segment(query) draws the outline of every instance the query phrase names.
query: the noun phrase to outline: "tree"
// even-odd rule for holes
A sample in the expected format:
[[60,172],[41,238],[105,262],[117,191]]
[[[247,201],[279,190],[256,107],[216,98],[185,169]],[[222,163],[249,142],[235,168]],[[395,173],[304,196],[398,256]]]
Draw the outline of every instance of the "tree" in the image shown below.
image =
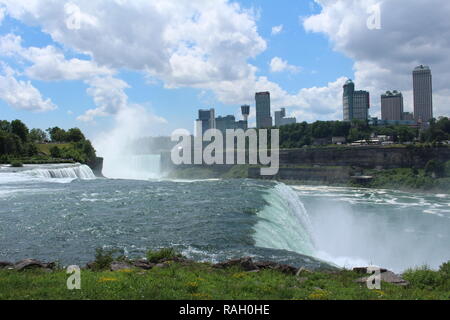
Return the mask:
[[48,137],[47,134],[47,133],[40,129],[32,129],[29,134],[29,138],[30,142],[37,143],[42,143],[46,141]]
[[80,142],[85,140],[85,137],[79,128],[73,128],[69,130],[68,131],[66,135],[67,142]]
[[51,141],[54,142],[66,142],[67,140],[67,135],[66,131],[58,127],[55,127],[47,129],[48,134],[49,133]]
[[54,158],[61,158],[62,153],[60,148],[56,146],[54,146],[50,148],[50,153],[53,159]]
[[12,133],[17,135],[21,140],[24,143],[28,141],[29,130],[28,128],[22,121],[18,120],[15,120],[11,122],[11,131]]
[[11,133],[11,126],[10,122],[6,121],[7,120],[4,120],[0,121],[0,131],[2,131],[6,132]]
[[435,160],[429,160],[425,167],[425,174],[436,178],[441,178],[445,176],[446,174],[446,165],[442,162]]

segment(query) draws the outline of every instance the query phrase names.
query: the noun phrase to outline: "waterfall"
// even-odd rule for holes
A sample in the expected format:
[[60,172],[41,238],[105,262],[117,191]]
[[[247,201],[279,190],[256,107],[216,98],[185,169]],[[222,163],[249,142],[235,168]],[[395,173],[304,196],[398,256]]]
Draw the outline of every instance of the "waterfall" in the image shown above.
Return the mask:
[[285,185],[280,183],[270,190],[264,197],[268,204],[266,207],[257,214],[260,220],[254,228],[255,232],[254,237],[257,246],[266,248],[286,250],[295,252],[306,255],[313,256],[315,252],[315,248],[312,230],[312,226],[307,212],[299,197],[293,189]]
[[77,165],[75,166],[59,167],[55,167],[39,168],[23,172],[30,175],[35,177],[47,179],[76,179],[87,180],[96,178],[94,174],[90,168],[86,165]]
[[158,179],[160,176],[160,155],[129,155],[131,156],[109,157],[105,157],[103,169],[103,173],[106,177],[114,179],[122,179],[141,180]]

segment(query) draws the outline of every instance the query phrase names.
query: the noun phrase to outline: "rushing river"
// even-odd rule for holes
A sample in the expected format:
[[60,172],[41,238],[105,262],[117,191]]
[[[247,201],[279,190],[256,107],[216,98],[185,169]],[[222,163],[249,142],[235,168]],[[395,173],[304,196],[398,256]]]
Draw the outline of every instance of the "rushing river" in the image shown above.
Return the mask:
[[87,166],[67,166],[29,167],[18,172],[6,167],[0,168],[0,260],[13,261],[29,257],[52,261],[57,260],[64,264],[83,264],[93,259],[96,247],[119,249],[129,257],[143,257],[148,249],[174,247],[189,257],[197,260],[214,262],[236,257],[253,256],[259,260],[270,260],[313,268],[321,266],[323,262],[348,267],[373,264],[400,271],[410,267],[426,265],[436,269],[442,262],[450,260],[450,195],[438,194],[425,195],[384,190],[299,186],[290,187],[279,183],[251,180],[208,180],[188,181],[96,179]]

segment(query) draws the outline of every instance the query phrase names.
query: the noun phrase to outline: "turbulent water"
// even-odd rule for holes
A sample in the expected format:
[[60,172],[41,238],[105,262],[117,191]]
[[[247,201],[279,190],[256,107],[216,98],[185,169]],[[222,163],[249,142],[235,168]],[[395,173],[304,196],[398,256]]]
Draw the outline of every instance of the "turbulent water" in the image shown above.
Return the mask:
[[422,195],[383,190],[299,186],[290,187],[272,182],[249,180],[170,181],[158,180],[96,179],[87,166],[67,166],[29,167],[18,170],[4,167],[0,169],[0,260],[14,261],[29,257],[47,260],[58,260],[64,264],[82,264],[92,260],[97,247],[120,249],[129,257],[143,257],[148,249],[175,247],[189,257],[203,261],[216,261],[245,256],[253,256],[260,260],[268,260],[315,268],[327,263],[346,267],[373,264],[399,271],[412,267],[426,264],[433,268],[450,259],[450,195]]

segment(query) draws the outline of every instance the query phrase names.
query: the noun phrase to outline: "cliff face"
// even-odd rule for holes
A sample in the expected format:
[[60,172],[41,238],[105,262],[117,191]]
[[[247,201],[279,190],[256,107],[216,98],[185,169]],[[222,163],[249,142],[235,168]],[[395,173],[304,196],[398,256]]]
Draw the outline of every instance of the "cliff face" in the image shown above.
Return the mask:
[[103,163],[104,159],[100,157],[96,157],[96,158],[88,163],[87,164],[91,169],[95,175],[95,176],[99,177],[103,177],[102,171],[103,169]]
[[389,169],[411,167],[423,168],[429,160],[435,159],[444,162],[450,160],[450,148],[446,147],[439,148],[391,147],[352,147],[344,148],[328,148],[306,149],[284,150],[280,150],[280,165],[284,166],[295,165],[301,165],[342,166],[352,166],[364,168],[378,168]]

